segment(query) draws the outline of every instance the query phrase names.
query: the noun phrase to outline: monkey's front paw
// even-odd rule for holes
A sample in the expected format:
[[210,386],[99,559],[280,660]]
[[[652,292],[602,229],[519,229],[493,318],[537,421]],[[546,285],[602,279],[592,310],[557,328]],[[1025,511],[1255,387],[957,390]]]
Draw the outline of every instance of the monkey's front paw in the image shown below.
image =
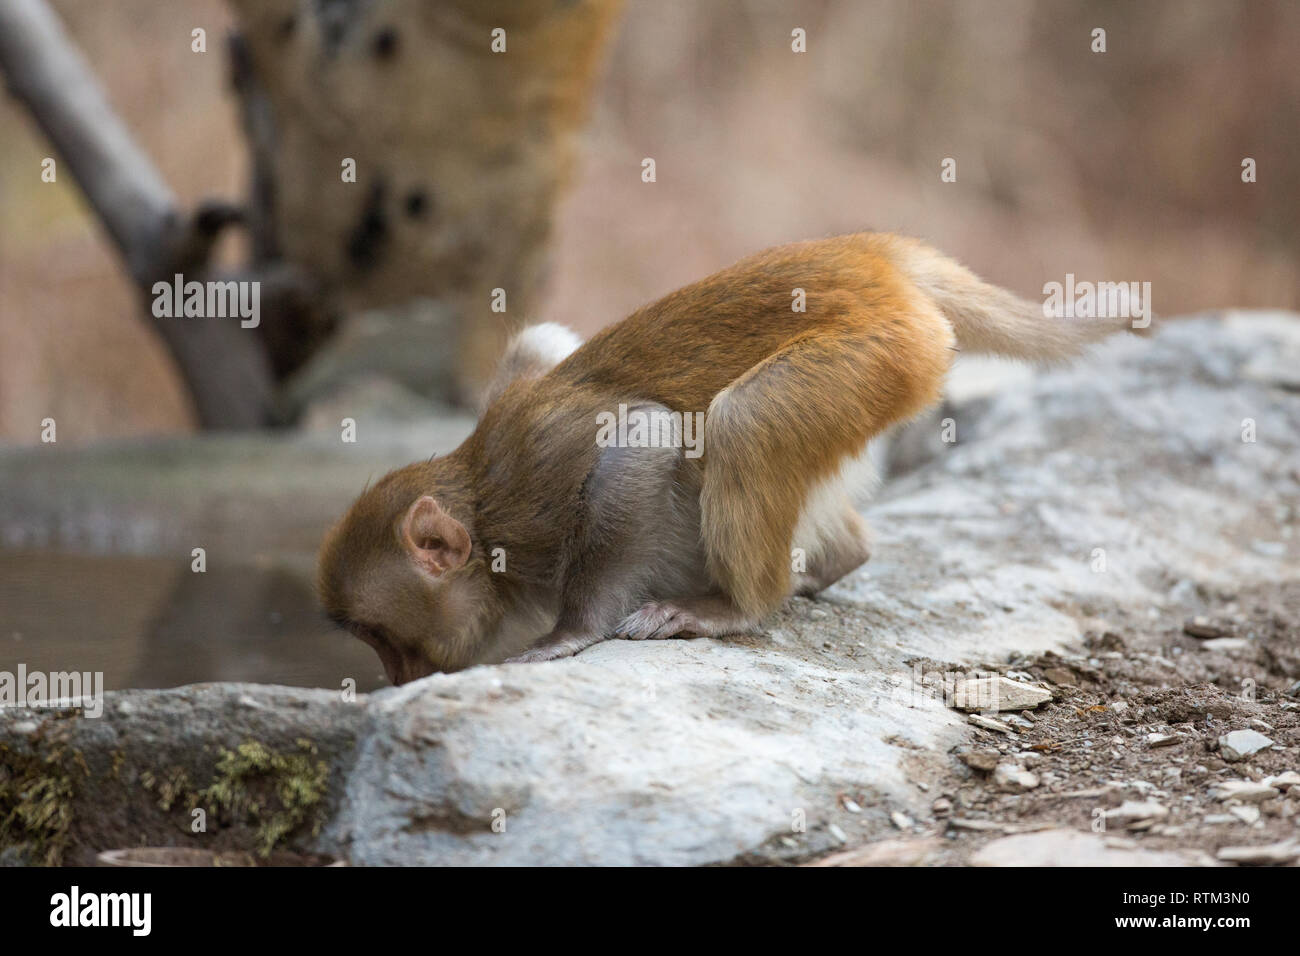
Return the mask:
[[632,640],[665,639],[680,636],[694,636],[700,634],[704,629],[700,621],[691,613],[671,603],[648,603],[622,621],[615,630],[615,637]]

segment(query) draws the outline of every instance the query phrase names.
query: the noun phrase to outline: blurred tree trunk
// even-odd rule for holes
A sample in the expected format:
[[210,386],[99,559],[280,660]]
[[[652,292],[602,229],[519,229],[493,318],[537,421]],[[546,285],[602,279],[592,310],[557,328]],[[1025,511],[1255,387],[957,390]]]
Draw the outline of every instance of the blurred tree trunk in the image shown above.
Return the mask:
[[[620,0],[231,0],[241,24],[231,43],[232,70],[252,157],[253,179],[246,209],[211,201],[184,215],[161,177],[110,109],[93,76],[43,0],[5,0],[0,6],[0,66],[76,177],[146,296],[157,279],[204,279],[211,247],[221,230],[240,221],[251,231],[251,263],[235,279],[262,281],[262,319],[254,333],[230,319],[152,319],[175,358],[206,427],[247,427],[268,422],[276,412],[276,385],[303,368],[331,337],[341,316],[368,309],[393,308],[399,327],[411,301],[432,300],[450,317],[457,341],[412,338],[410,347],[454,350],[453,381],[442,382],[443,397],[469,400],[486,375],[507,327],[533,309],[544,277],[555,204],[574,167],[577,139]],[[492,310],[496,289],[504,290],[506,313]],[[355,162],[355,182],[343,177],[345,161]]]
[[[209,203],[190,216],[183,215],[169,187],[114,113],[89,68],[44,0],[5,0],[0,5],[0,64],[12,93],[26,105],[72,173],[121,254],[131,278],[147,297],[153,283],[202,266],[216,233],[238,215],[222,203]],[[146,311],[173,356],[193,398],[200,421],[211,427],[248,427],[264,422],[273,397],[272,377],[266,356],[255,340],[228,319],[154,317]]]

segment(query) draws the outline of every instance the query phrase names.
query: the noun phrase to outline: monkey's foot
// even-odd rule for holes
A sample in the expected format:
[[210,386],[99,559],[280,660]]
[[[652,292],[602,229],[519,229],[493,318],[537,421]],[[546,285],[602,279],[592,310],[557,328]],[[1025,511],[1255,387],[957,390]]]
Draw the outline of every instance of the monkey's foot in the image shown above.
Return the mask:
[[521,654],[508,659],[503,663],[526,663],[546,661],[572,656],[592,645],[605,640],[604,636],[588,634],[575,634],[571,633],[559,634],[552,633]]
[[629,616],[616,627],[613,637],[634,640],[663,639],[675,637],[693,637],[737,633],[747,630],[753,623],[727,600],[718,598],[705,598],[682,603],[660,602],[647,604]]

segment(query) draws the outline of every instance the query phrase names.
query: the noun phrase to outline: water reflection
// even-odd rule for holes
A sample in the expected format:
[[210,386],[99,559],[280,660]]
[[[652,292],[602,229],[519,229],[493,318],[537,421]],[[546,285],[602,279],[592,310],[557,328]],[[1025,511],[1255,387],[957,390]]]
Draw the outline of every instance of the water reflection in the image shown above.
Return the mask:
[[130,687],[159,688],[206,681],[249,681],[336,689],[350,676],[361,692],[388,685],[374,652],[323,620],[307,577],[283,568],[219,567],[210,554],[206,573],[191,572],[188,555],[178,560],[0,552],[0,670],[13,671],[22,662],[31,670],[104,671],[106,689]]

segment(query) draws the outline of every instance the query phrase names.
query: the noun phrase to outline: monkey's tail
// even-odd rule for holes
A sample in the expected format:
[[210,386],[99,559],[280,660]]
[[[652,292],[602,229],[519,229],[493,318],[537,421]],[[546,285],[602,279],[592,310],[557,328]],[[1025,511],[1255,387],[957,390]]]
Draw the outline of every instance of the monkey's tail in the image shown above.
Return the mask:
[[986,282],[955,261],[922,244],[910,242],[894,250],[895,260],[923,293],[933,300],[952,326],[960,348],[976,353],[988,353],[1047,364],[1071,358],[1093,343],[1121,330],[1133,330],[1133,318],[1144,304],[1132,298],[1127,283],[1118,284],[1116,316],[1092,318],[1066,318],[1047,314],[1043,302],[1032,302]]

